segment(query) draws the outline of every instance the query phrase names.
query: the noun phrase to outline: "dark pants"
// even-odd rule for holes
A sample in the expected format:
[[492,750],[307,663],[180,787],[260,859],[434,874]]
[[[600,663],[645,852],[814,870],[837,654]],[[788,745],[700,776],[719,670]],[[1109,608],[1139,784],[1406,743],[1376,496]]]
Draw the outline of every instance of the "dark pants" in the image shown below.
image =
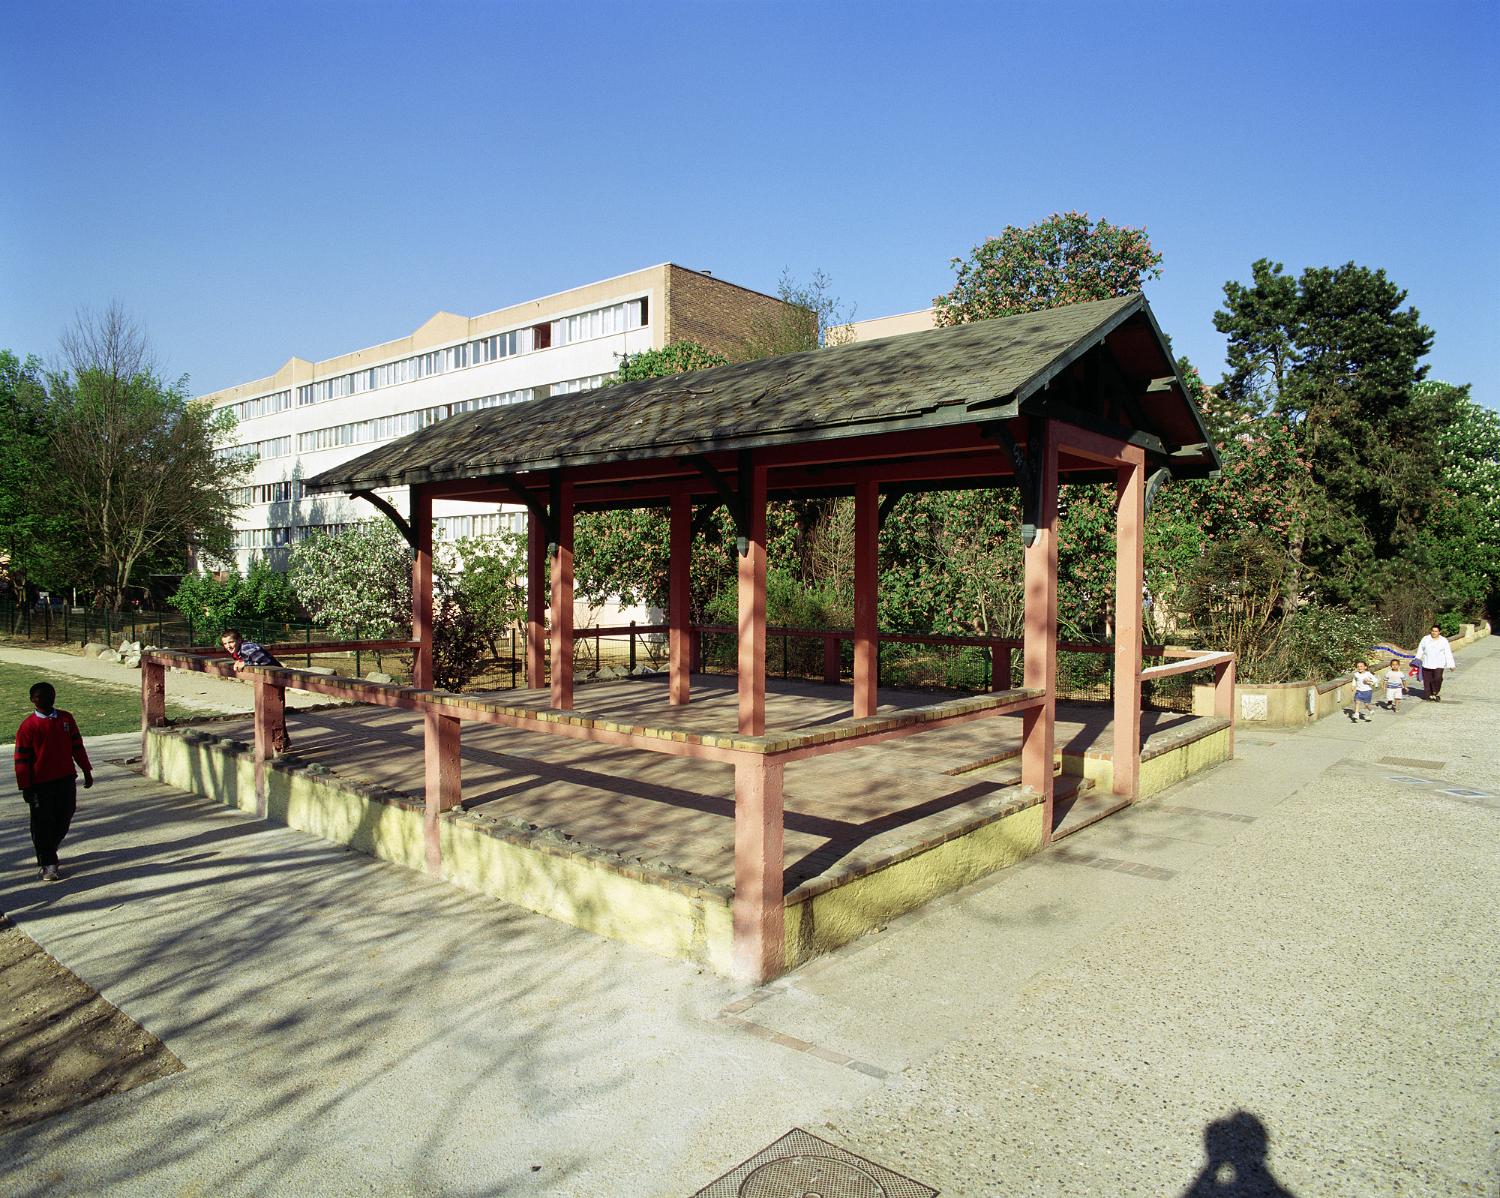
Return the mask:
[[30,829],[38,865],[44,867],[58,864],[57,851],[68,831],[76,808],[76,778],[68,777],[34,785],[28,803],[30,807]]
[[1442,687],[1444,672],[1444,667],[1431,667],[1422,667],[1424,690],[1424,697],[1430,699],[1439,695]]

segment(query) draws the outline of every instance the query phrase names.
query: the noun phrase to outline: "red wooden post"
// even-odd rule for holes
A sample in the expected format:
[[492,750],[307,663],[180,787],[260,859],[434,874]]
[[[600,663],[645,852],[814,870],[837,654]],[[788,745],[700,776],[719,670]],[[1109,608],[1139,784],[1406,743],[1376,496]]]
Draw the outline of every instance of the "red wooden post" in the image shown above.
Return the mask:
[[285,728],[285,688],[271,683],[258,672],[253,679],[254,711],[254,750],[256,809],[257,816],[264,818],[267,813],[267,763],[274,757],[276,740]]
[[742,500],[747,505],[749,524],[746,553],[738,558],[738,727],[741,734],[757,736],[765,733],[766,588],[766,467],[752,464],[742,475],[750,485]]
[[991,646],[992,666],[991,689],[996,692],[1009,690],[1012,686],[1012,656],[1010,643],[993,642]]
[[432,638],[433,634],[433,552],[432,500],[430,493],[419,484],[410,487],[410,523],[416,542],[412,581],[412,639],[419,643],[414,653],[413,686],[419,689],[430,689],[433,684]]
[[1034,542],[1024,552],[1025,632],[1023,653],[1024,687],[1044,690],[1045,705],[1025,711],[1023,718],[1022,783],[1045,797],[1044,836],[1050,838],[1053,819],[1053,781],[1056,672],[1056,602],[1057,548],[1056,544],[1057,456],[1051,421],[1042,417],[1031,424],[1030,438],[1041,438],[1039,501]]
[[840,641],[836,635],[827,634],[823,635],[823,679],[826,684],[837,684],[840,679],[841,664]]
[[572,484],[567,480],[555,477],[552,490],[555,545],[552,561],[551,590],[551,707],[570,711],[573,707],[573,656],[574,626],[573,517]]
[[1139,793],[1143,600],[1144,562],[1143,558],[1145,466],[1144,451],[1133,446],[1123,453],[1124,461],[1117,469],[1115,623],[1114,632],[1113,793],[1134,799]]
[[734,974],[745,982],[762,983],[781,974],[784,957],[784,924],[783,765],[755,755],[735,765],[735,886],[732,907],[733,944],[732,951]]
[[141,727],[142,734],[141,755],[142,761],[146,759],[148,738],[147,733],[150,728],[165,725],[165,667],[147,657],[141,660],[141,706],[142,710]]
[[527,622],[525,640],[527,687],[541,689],[546,685],[545,672],[546,643],[545,622],[547,599],[547,565],[546,530],[541,520],[533,513],[528,515],[527,526]]
[[426,870],[429,874],[441,874],[440,814],[460,804],[461,796],[461,719],[427,710],[424,715],[425,793],[424,830]]
[[853,714],[857,718],[875,715],[878,704],[877,686],[878,664],[877,616],[878,594],[878,484],[871,482],[859,482],[855,491],[854,684]]
[[1228,754],[1231,759],[1234,753],[1236,661],[1231,660],[1214,668],[1214,713],[1216,717],[1229,720],[1230,724],[1228,732]]
[[691,591],[690,587],[692,512],[691,496],[685,493],[672,495],[670,510],[669,583],[668,617],[669,621],[669,702],[674,705],[687,704],[690,693],[691,652],[689,641],[691,606]]

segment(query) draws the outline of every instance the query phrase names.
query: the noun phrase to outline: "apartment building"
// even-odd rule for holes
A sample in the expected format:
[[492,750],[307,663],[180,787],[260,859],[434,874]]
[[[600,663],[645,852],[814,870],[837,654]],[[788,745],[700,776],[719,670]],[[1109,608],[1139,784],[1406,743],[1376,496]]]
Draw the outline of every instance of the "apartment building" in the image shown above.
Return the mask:
[[[316,363],[293,357],[271,376],[199,397],[238,418],[236,445],[255,454],[253,474],[238,495],[236,565],[243,571],[257,554],[279,564],[292,544],[318,531],[335,531],[376,515],[364,501],[303,495],[302,480],[381,444],[463,411],[591,389],[614,373],[625,356],[689,339],[733,357],[759,322],[773,318],[783,301],[668,262],[471,318],[440,311],[409,336]],[[435,535],[446,540],[525,526],[522,508],[439,500],[434,505]],[[405,512],[404,489],[383,496]]]

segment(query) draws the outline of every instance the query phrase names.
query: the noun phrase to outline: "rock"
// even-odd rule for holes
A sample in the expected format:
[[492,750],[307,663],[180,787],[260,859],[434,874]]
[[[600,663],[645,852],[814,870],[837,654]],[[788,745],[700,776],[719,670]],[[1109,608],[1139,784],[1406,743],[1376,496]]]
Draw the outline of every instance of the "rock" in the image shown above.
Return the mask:
[[366,680],[374,683],[387,684],[393,684],[395,679],[389,674],[376,671],[372,671],[366,675]]
[[120,655],[115,651],[108,649],[103,649],[97,655],[97,659],[102,662],[113,663],[117,663],[121,661]]
[[82,652],[84,657],[93,658],[97,658],[102,654],[110,651],[109,646],[94,642],[90,642],[84,645]]
[[643,665],[639,665],[633,670],[627,672],[636,677],[647,677],[652,676],[655,672],[648,667]]
[[305,668],[304,672],[319,675],[331,676],[335,673],[334,669],[326,667],[318,667],[314,666]]
[[131,654],[121,659],[121,664],[128,668],[139,669],[141,662],[140,656],[136,654]]

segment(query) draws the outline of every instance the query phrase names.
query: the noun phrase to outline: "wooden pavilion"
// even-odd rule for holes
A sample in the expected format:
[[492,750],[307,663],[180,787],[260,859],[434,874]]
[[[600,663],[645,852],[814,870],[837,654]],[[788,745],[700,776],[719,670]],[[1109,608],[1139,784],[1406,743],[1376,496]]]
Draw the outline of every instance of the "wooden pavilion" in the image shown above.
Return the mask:
[[[733,764],[735,775],[734,955],[737,973],[760,980],[781,972],[783,943],[782,770],[787,761],[1000,714],[1022,714],[1021,783],[1044,804],[1043,828],[1052,828],[1057,642],[1057,499],[1061,481],[1110,482],[1117,492],[1113,791],[1128,800],[1136,794],[1141,740],[1143,525],[1151,491],[1166,478],[1201,478],[1218,467],[1217,454],[1144,297],[1135,295],[464,413],[308,479],[308,493],[343,493],[370,501],[396,523],[415,549],[413,600],[414,688],[387,702],[425,713],[427,809],[434,818],[460,801],[460,721],[478,719],[581,739]],[[670,510],[669,695],[673,706],[690,702],[689,566],[694,530],[720,504],[733,516],[738,550],[738,727],[715,737],[573,717],[573,532],[576,512],[657,506]],[[1024,515],[1025,624],[1022,685],[894,716],[877,715],[877,541],[881,522],[900,496],[928,489],[1019,487]],[[827,729],[768,733],[766,726],[766,505],[768,500],[833,495],[854,496],[856,581],[852,718]],[[533,688],[550,684],[550,708],[528,712],[432,692],[433,498],[522,504],[529,513],[526,675]],[[1220,654],[1151,670],[1168,674],[1215,666],[1219,693],[1233,692],[1232,660]],[[409,519],[376,492],[407,487]]]

